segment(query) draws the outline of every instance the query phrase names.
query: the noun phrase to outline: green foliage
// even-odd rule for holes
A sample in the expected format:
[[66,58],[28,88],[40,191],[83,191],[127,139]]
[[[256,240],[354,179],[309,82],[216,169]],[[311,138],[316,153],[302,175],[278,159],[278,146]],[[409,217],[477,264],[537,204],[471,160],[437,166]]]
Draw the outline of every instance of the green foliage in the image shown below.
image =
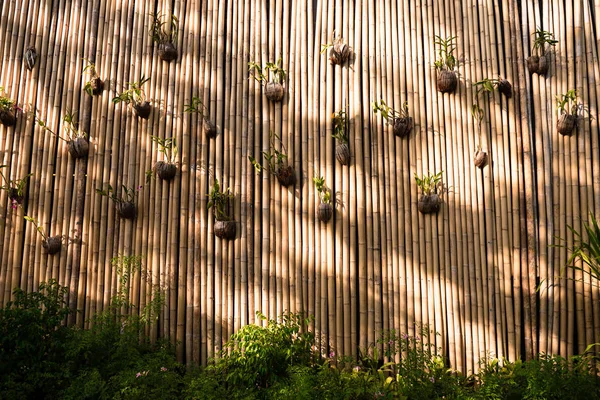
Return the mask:
[[164,154],[166,159],[170,163],[174,163],[178,153],[178,149],[175,138],[161,138],[157,136],[151,136],[151,140],[158,145],[158,151]]
[[[285,166],[287,162],[287,152],[280,138],[276,133],[271,131],[270,134],[270,141],[269,150],[261,152],[266,162],[266,168],[272,175],[277,175],[279,169]],[[257,173],[260,173],[264,168],[252,155],[247,157],[255,169]],[[282,150],[280,152],[276,147],[278,142]]]
[[342,143],[348,144],[349,139],[347,131],[348,122],[348,118],[347,114],[345,110],[341,110],[332,114],[332,118],[334,127],[334,134],[331,136]]
[[473,85],[476,89],[478,95],[485,92],[491,93],[492,92],[497,88],[500,81],[500,79],[494,78],[484,78],[484,79],[473,84]]
[[[568,260],[567,266],[589,273],[595,280],[600,280],[600,227],[594,214],[590,214],[590,221],[582,223],[585,232],[585,236],[570,226],[569,227],[574,236],[574,244],[570,251],[571,255]],[[582,268],[575,265],[579,259],[587,268]]]
[[539,26],[533,34],[531,35],[536,37],[533,42],[533,51],[539,51],[540,55],[544,55],[548,50],[550,46],[556,46],[559,40],[554,40],[554,35],[550,32],[543,30]]
[[102,196],[106,196],[116,203],[124,203],[128,202],[133,203],[138,194],[139,190],[142,190],[142,185],[138,186],[137,190],[133,188],[122,185],[122,190],[119,196],[110,184],[108,184],[106,190],[96,188],[96,193]]
[[582,116],[585,114],[589,114],[589,108],[582,103],[579,97],[577,90],[571,89],[564,94],[556,96],[557,109],[560,114],[570,114],[576,116]]
[[178,27],[178,19],[175,15],[171,15],[169,22],[163,21],[165,15],[159,12],[155,13],[148,13],[152,20],[149,33],[153,42],[159,43],[169,43],[176,44],[179,32]]
[[331,201],[331,192],[327,187],[325,183],[324,177],[320,176],[321,177],[314,176],[313,179],[313,183],[314,183],[322,203],[329,204]]
[[33,173],[28,174],[21,179],[9,180],[2,172],[2,168],[8,167],[5,165],[0,165],[0,175],[4,184],[0,186],[0,190],[4,190],[10,193],[12,191],[18,196],[25,196],[25,188],[30,177],[33,176]]
[[194,112],[199,114],[203,117],[207,112],[206,108],[200,98],[193,96],[192,99],[191,104],[188,105],[184,105],[185,109],[184,108],[184,112],[190,113]]
[[97,73],[96,66],[93,62],[86,58],[81,59],[86,63],[83,69],[82,74],[88,76],[88,79],[84,86],[84,91],[93,97],[93,85],[92,81],[99,77]]
[[147,78],[142,74],[140,80],[135,82],[128,82],[129,89],[128,89],[121,93],[112,100],[115,105],[121,102],[133,106],[143,104],[146,100],[146,96],[144,91],[142,88],[143,85],[151,79]]
[[11,99],[7,95],[4,89],[4,87],[0,86],[0,112],[9,112],[15,110],[16,106],[16,105],[15,101]]
[[453,54],[456,49],[456,45],[454,42],[457,37],[455,36],[449,37],[445,39],[435,34],[435,43],[438,47],[438,57],[434,64],[436,70],[448,70],[453,71],[457,64],[457,60]]
[[207,204],[207,208],[209,211],[212,207],[215,217],[218,220],[227,221],[231,219],[228,213],[230,204],[234,199],[234,195],[228,187],[225,191],[221,191],[219,182],[215,177],[213,184],[210,191],[207,196],[208,196],[209,200]]
[[248,63],[249,71],[251,73],[253,73],[254,79],[262,84],[264,84],[270,81],[274,83],[278,83],[283,84],[286,78],[286,71],[282,67],[282,59],[280,56],[275,63],[267,62],[263,68],[257,63],[252,61]]
[[415,173],[414,177],[417,185],[421,190],[424,195],[430,195],[436,193],[440,190],[442,186],[442,181],[441,183],[443,171],[437,172],[439,173],[425,175],[421,178]]
[[380,112],[381,114],[388,124],[392,124],[393,125],[396,119],[402,119],[409,118],[409,114],[408,101],[404,102],[399,112],[387,105],[382,98],[379,103],[375,102],[371,103],[374,113]]
[[76,115],[77,112],[75,111],[68,110],[63,117],[63,124],[66,135],[64,136],[56,133],[47,125],[45,121],[41,119],[34,113],[34,119],[36,123],[40,126],[43,131],[47,132],[68,143],[68,142],[78,138],[83,138],[88,137],[86,133],[78,129],[78,123]]
[[48,239],[48,237],[41,226],[39,224],[37,220],[29,216],[25,215],[24,218],[24,219],[33,224],[38,232],[43,238],[44,239]]

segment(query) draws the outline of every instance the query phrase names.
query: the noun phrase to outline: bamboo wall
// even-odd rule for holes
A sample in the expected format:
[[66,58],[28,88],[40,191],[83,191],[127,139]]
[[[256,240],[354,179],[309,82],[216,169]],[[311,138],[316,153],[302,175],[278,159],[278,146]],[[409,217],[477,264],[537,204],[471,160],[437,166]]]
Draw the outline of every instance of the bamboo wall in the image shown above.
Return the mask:
[[[591,0],[341,1],[224,0],[154,1],[115,0],[65,1],[0,0],[0,85],[28,111],[34,107],[54,131],[60,131],[64,112],[75,109],[92,142],[88,159],[73,160],[65,144],[22,115],[13,129],[0,126],[0,163],[11,180],[33,172],[24,206],[13,211],[5,191],[0,191],[0,302],[7,303],[15,286],[32,290],[52,276],[70,287],[69,303],[80,311],[70,321],[83,327],[90,316],[105,309],[117,286],[117,275],[109,260],[116,255],[141,255],[150,279],[131,279],[131,300],[143,308],[156,284],[166,292],[166,303],[151,334],[176,340],[179,358],[204,364],[236,329],[254,321],[257,309],[273,318],[287,310],[314,314],[314,328],[338,354],[355,355],[388,329],[415,334],[415,323],[429,323],[454,368],[475,371],[480,356],[528,357],[538,352],[577,354],[600,335],[599,293],[586,278],[569,270],[560,275],[569,253],[558,244],[573,244],[568,225],[580,230],[588,212],[600,212],[598,101],[599,97],[600,3]],[[485,103],[482,144],[490,156],[491,163],[481,171],[473,165],[473,154],[480,140],[469,110],[475,100],[472,82],[501,75],[513,83],[515,95],[509,100],[496,92]],[[269,173],[257,174],[246,157],[268,149],[270,130],[280,135],[299,178],[294,188],[282,188]],[[214,177],[235,193],[236,240],[215,239],[206,195]],[[460,82],[454,95],[436,92],[434,35],[457,36]],[[150,13],[158,10],[179,17],[178,59],[170,64],[159,60],[149,37]],[[248,61],[272,62],[280,55],[289,74],[283,103],[268,103],[259,84],[248,77]],[[572,137],[557,135],[555,96],[576,87],[595,120],[586,119]],[[443,170],[446,192],[440,214],[426,217],[417,212],[418,191],[413,175]],[[155,180],[145,185],[145,172],[161,157],[150,135],[178,139],[180,171],[172,183]],[[554,33],[559,42],[547,77],[528,74],[524,61],[530,54],[532,34],[538,26]],[[136,118],[124,105],[113,105],[112,98],[143,74],[152,78],[145,87],[155,106],[148,121]],[[382,98],[397,109],[407,99],[416,127],[408,139],[397,138],[369,104]],[[94,191],[107,185],[142,187],[137,200],[138,214],[134,222],[118,218],[112,203]],[[342,167],[335,159],[331,114],[347,106],[350,119],[351,165]],[[311,179],[322,174],[339,201],[332,222],[323,224],[314,216],[319,200]],[[333,66],[320,50],[336,30],[356,54],[350,65]],[[93,99],[83,92],[82,57],[92,59],[109,88]],[[199,116],[182,112],[194,95],[202,98],[220,132],[214,140],[204,136]],[[33,225],[23,219],[24,214],[38,219],[48,234],[68,236],[59,255],[46,255]],[[40,56],[32,72],[26,69],[22,54],[33,45]]]

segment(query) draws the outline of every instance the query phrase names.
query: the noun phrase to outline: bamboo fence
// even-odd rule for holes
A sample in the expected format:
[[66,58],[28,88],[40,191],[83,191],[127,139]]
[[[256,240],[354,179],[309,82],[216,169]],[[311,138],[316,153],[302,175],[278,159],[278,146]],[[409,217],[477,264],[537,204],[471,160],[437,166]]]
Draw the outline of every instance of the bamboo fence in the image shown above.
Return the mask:
[[[428,340],[446,353],[453,368],[476,372],[480,357],[530,358],[540,352],[568,355],[580,353],[600,336],[600,293],[590,276],[565,268],[574,237],[569,227],[580,231],[589,213],[600,213],[599,49],[600,4],[590,0],[474,1],[286,0],[84,1],[0,0],[0,87],[23,108],[15,127],[0,126],[0,163],[8,180],[31,174],[23,205],[13,209],[6,191],[0,191],[0,303],[7,304],[17,286],[31,292],[53,277],[69,288],[67,303],[78,311],[67,322],[88,328],[91,316],[106,309],[119,288],[118,270],[110,260],[120,255],[141,255],[143,268],[128,282],[130,300],[138,311],[153,300],[157,289],[165,296],[159,319],[146,332],[151,338],[166,337],[177,344],[178,358],[203,365],[240,326],[259,322],[257,310],[273,320],[286,311],[309,313],[323,352],[356,356],[373,345],[385,351],[379,335],[391,330],[417,336],[424,325],[433,333]],[[269,151],[271,134],[278,135],[298,178],[295,186],[283,187],[265,170],[258,175],[246,157]],[[207,194],[215,178],[235,194],[233,213],[237,230],[234,241],[215,238],[213,214],[207,210]],[[436,90],[436,36],[456,36],[459,84],[455,94],[442,94]],[[592,117],[583,120],[572,137],[557,134],[555,96],[576,88]],[[161,62],[149,34],[152,12],[178,16],[177,60]],[[78,110],[79,127],[90,135],[89,157],[75,160],[64,142],[39,127],[32,110],[55,132],[63,132],[62,117],[70,110]],[[263,87],[249,75],[248,61],[273,62],[280,57],[287,73],[283,102],[267,101]],[[416,210],[419,193],[413,175],[443,171],[444,202],[438,215],[422,215]],[[558,41],[547,76],[529,75],[525,62],[532,50],[532,33],[539,27],[554,34]],[[178,173],[173,181],[145,180],[147,171],[162,157],[151,137],[176,138]],[[370,104],[381,99],[397,109],[407,100],[415,126],[409,138],[398,138]],[[137,118],[130,108],[111,100],[142,75],[150,78],[144,89],[153,106],[148,120]],[[348,112],[351,164],[345,167],[336,161],[331,114],[344,108]],[[136,219],[120,219],[112,202],[95,191],[109,184],[120,192],[121,184],[136,190]],[[320,200],[311,178],[322,175],[336,202],[333,220],[324,224],[315,217]],[[510,100],[497,92],[477,97],[472,83],[501,76],[512,82],[514,94]],[[348,64],[332,65],[320,47],[340,35],[354,52]],[[83,58],[93,61],[106,86],[103,94],[92,97],[84,93]],[[24,220],[25,214],[37,219],[47,235],[64,235],[59,254],[47,255],[34,226]],[[202,115],[183,112],[195,96],[203,101],[206,117],[217,125],[218,135],[210,139],[204,132]],[[489,153],[490,164],[481,170],[472,163],[478,145]],[[468,110],[478,101],[486,113],[480,129]],[[36,49],[37,63],[28,71],[23,57],[30,45]]]

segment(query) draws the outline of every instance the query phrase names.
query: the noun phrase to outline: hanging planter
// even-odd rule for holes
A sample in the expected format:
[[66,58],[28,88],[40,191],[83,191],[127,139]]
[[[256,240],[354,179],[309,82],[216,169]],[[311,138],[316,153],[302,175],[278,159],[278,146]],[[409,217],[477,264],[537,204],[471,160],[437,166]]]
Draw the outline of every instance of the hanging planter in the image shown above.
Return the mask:
[[488,156],[487,152],[480,150],[482,149],[478,149],[475,151],[474,158],[474,165],[479,168],[482,169],[488,164]]
[[76,159],[83,158],[87,156],[89,152],[89,144],[88,140],[84,137],[78,137],[71,140],[67,143],[69,153]]
[[557,106],[557,110],[559,113],[559,117],[557,123],[557,130],[559,134],[567,136],[572,135],[577,126],[580,119],[583,119],[586,112],[589,116],[589,109],[580,100],[577,91],[574,89],[570,89],[567,93],[560,96],[556,96]]
[[264,68],[255,62],[249,62],[248,64],[250,73],[253,73],[254,79],[263,85],[265,95],[271,102],[279,102],[283,99],[285,92],[283,85],[286,78],[286,71],[281,67],[282,63],[282,58],[279,58],[275,63],[267,62]]
[[473,85],[477,90],[477,95],[478,95],[484,92],[492,93],[496,89],[508,98],[512,98],[512,87],[511,83],[507,80],[499,77],[500,78],[491,78],[493,79],[486,78],[473,84]]
[[439,46],[438,53],[438,59],[433,63],[437,72],[437,88],[440,93],[451,93],[456,90],[458,83],[458,78],[455,69],[457,65],[457,61],[453,54],[456,49],[456,45],[454,43],[456,36],[444,39],[437,35],[435,37],[435,44]]
[[135,114],[139,117],[144,119],[148,119],[151,111],[151,104],[147,101],[145,93],[142,86],[151,79],[149,78],[145,78],[143,74],[138,82],[128,82],[129,89],[123,92],[113,99],[113,103],[116,104],[123,102],[128,105],[131,106]]
[[47,254],[52,255],[57,254],[61,249],[63,237],[60,235],[50,237],[45,233],[43,229],[35,219],[26,215],[24,218],[33,224],[38,232],[42,237],[42,246],[45,250]]
[[537,73],[539,75],[546,75],[549,69],[550,62],[549,58],[550,54],[550,46],[555,46],[559,42],[553,39],[554,35],[551,33],[538,28],[534,33],[535,37],[533,44],[533,54],[527,60],[527,65],[528,69],[531,74]]
[[352,55],[352,49],[342,40],[344,39],[340,36],[335,37],[335,31],[332,43],[328,43],[321,46],[321,54],[325,53],[329,49],[331,49],[329,53],[330,55],[329,59],[332,65],[343,65],[349,60]]
[[484,110],[480,107],[478,103],[474,103],[471,108],[471,113],[474,119],[477,124],[477,128],[479,136],[479,144],[474,154],[474,163],[477,168],[483,169],[488,163],[488,155],[486,151],[481,150],[481,142],[482,140],[481,127],[484,116]]
[[158,151],[164,155],[167,161],[157,161],[151,171],[146,171],[147,181],[149,177],[156,175],[161,179],[167,181],[171,181],[176,176],[177,170],[176,158],[178,153],[178,149],[175,138],[164,139],[156,136],[151,136],[152,141],[158,145]]
[[378,103],[373,101],[372,106],[374,113],[380,112],[388,125],[392,125],[394,134],[396,136],[402,138],[408,137],[413,127],[413,119],[409,115],[408,101],[404,102],[400,111],[396,111],[385,103],[383,99]]
[[345,110],[340,110],[332,115],[334,131],[332,137],[338,141],[335,150],[335,154],[336,158],[341,165],[349,165],[350,163],[351,157],[349,145],[349,139],[347,131],[348,123],[348,118]]
[[25,54],[25,58],[24,56],[26,66],[29,71],[32,71],[35,66],[37,59],[37,52],[35,48],[36,47],[31,46],[26,49]]
[[4,88],[0,86],[0,123],[7,127],[13,127],[16,123],[16,113],[17,107],[15,101],[9,98],[4,91]]
[[133,220],[135,218],[136,214],[136,207],[134,203],[132,202],[126,201],[122,201],[117,204],[117,212],[119,217],[123,219]]
[[206,108],[199,97],[192,97],[192,102],[188,105],[184,105],[184,112],[191,113],[196,113],[200,116],[202,123],[202,128],[209,139],[215,138],[218,132],[217,127],[208,117],[208,112]]
[[4,184],[0,186],[0,190],[3,190],[7,192],[12,208],[15,209],[22,204],[25,198],[26,189],[27,182],[32,175],[31,173],[20,179],[10,180],[2,173],[2,168],[6,168],[6,165],[0,165],[0,176]]
[[415,172],[415,178],[417,185],[421,190],[422,194],[418,201],[418,211],[424,214],[430,214],[439,212],[442,201],[438,193],[441,188],[441,179],[443,171],[436,174],[425,175],[420,179]]
[[137,210],[134,202],[137,195],[137,191],[141,190],[142,186],[139,186],[137,190],[122,185],[122,191],[120,196],[116,194],[111,185],[106,185],[108,186],[107,190],[96,189],[96,193],[109,198],[115,205],[118,216],[123,219],[133,220],[136,216]]
[[327,188],[323,177],[316,177],[316,176],[312,178],[320,198],[320,203],[317,209],[317,217],[319,221],[326,223],[332,218],[333,214],[333,206],[331,203],[331,191]]
[[178,19],[175,15],[171,15],[170,23],[164,22],[163,19],[164,15],[160,13],[149,13],[150,17],[152,18],[152,22],[150,30],[150,35],[153,42],[158,44],[158,49],[157,53],[160,59],[167,62],[170,62],[174,60],[178,57],[178,53],[175,44],[177,42],[178,34]]
[[88,80],[84,86],[84,89],[86,93],[91,96],[95,96],[100,95],[103,91],[104,87],[104,83],[97,73],[95,64],[87,59],[83,59],[86,61],[86,65],[83,70],[83,73],[88,75]]
[[74,112],[68,111],[63,118],[63,124],[66,135],[60,135],[51,130],[45,122],[36,116],[34,117],[38,125],[46,132],[50,133],[67,144],[67,148],[70,154],[76,159],[85,158],[89,152],[89,144],[86,133],[79,130],[77,121]]
[[234,197],[234,196],[228,187],[225,191],[221,191],[219,183],[216,178],[208,195],[209,200],[207,204],[207,208],[208,210],[212,209],[215,218],[214,231],[216,237],[227,240],[235,239],[236,233],[236,223],[230,216],[230,210]]
[[[264,167],[252,156],[248,156],[248,158],[258,174],[264,169],[276,177],[280,184],[285,187],[292,186],[296,183],[296,175],[292,166],[288,164],[288,158],[285,147],[281,141],[279,136],[272,132],[270,134],[270,139],[269,150],[261,152],[266,163]],[[281,151],[277,150],[277,146],[281,148]]]

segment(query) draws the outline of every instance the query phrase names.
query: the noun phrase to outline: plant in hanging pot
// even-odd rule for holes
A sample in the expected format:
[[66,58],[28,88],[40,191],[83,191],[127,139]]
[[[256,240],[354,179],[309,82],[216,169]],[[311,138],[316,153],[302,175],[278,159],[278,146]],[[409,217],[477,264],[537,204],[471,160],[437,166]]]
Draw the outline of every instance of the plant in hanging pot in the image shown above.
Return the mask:
[[149,78],[145,78],[143,74],[138,82],[129,82],[128,84],[129,88],[120,94],[112,100],[114,104],[117,104],[123,102],[133,108],[135,114],[141,118],[148,119],[151,111],[151,106],[147,99],[142,86],[151,79]]
[[437,72],[437,88],[439,92],[446,93],[451,93],[455,91],[458,84],[458,78],[455,69],[457,66],[457,60],[453,54],[456,50],[456,46],[454,42],[458,37],[454,36],[444,39],[438,35],[435,35],[435,43],[438,47],[438,57],[434,64],[434,66]]
[[[287,187],[296,183],[296,177],[295,172],[292,166],[288,164],[288,158],[286,149],[280,139],[281,138],[273,132],[270,133],[270,143],[269,150],[261,152],[266,162],[266,167],[263,167],[252,155],[247,157],[258,173],[265,169],[277,178],[279,182],[282,186]],[[281,151],[277,150],[277,145],[276,141],[279,142],[279,146],[281,147]]]
[[25,188],[29,179],[33,174],[31,173],[20,179],[10,180],[2,173],[2,168],[8,167],[5,165],[0,165],[0,175],[2,178],[3,184],[0,189],[6,191],[11,202],[11,206],[14,210],[20,205],[21,205],[25,198]]
[[230,215],[230,210],[233,205],[234,196],[228,187],[225,191],[221,191],[220,185],[216,177],[208,195],[209,200],[207,204],[207,208],[208,210],[212,209],[215,218],[214,231],[216,236],[222,239],[234,239],[236,235],[236,223]]
[[333,206],[331,202],[331,191],[328,189],[322,176],[319,177],[315,176],[313,180],[320,199],[320,203],[317,210],[317,218],[322,222],[328,222],[332,218],[333,214]]
[[557,109],[559,113],[559,117],[557,123],[557,129],[560,134],[570,136],[578,125],[579,119],[583,118],[585,113],[589,115],[589,109],[580,100],[577,90],[571,89],[564,94],[556,97],[557,105]]
[[119,218],[133,220],[136,215],[136,207],[134,202],[139,190],[141,190],[142,186],[138,186],[137,190],[122,185],[121,195],[119,196],[109,183],[106,190],[96,189],[96,193],[107,197],[114,202]]
[[42,237],[42,245],[43,247],[49,255],[53,255],[59,252],[61,248],[63,237],[62,235],[52,236],[51,237],[46,234],[43,229],[34,218],[28,216],[24,216],[25,219],[33,224],[38,232]]
[[474,157],[474,163],[477,168],[483,169],[488,163],[488,153],[482,150],[481,145],[481,127],[484,116],[484,110],[478,105],[480,104],[474,103],[471,108],[471,113],[474,119],[477,124],[477,128],[479,137],[479,143],[475,152]]
[[15,101],[9,98],[5,92],[3,87],[0,85],[0,121],[4,126],[9,127],[16,125],[16,113],[19,109]]
[[158,12],[149,14],[152,19],[152,21],[149,33],[153,42],[158,44],[158,54],[161,59],[168,62],[175,60],[177,58],[178,54],[175,44],[177,41],[179,31],[178,28],[178,19],[175,15],[171,15],[169,23],[162,20],[166,16]]
[[210,138],[215,138],[218,132],[217,127],[214,122],[209,119],[209,114],[206,108],[199,97],[192,97],[192,102],[188,105],[184,105],[184,112],[191,113],[196,113],[200,115],[202,121],[204,133]]
[[83,70],[83,74],[87,75],[88,79],[84,86],[85,92],[92,96],[100,95],[104,88],[104,83],[98,74],[96,68],[95,64],[89,60],[84,58],[83,60],[87,63],[86,64]]
[[347,132],[348,120],[347,114],[344,109],[332,114],[334,132],[331,136],[338,141],[335,150],[336,159],[343,165],[349,165],[351,157],[349,146],[349,137]]
[[441,179],[442,177],[443,171],[438,172],[440,173],[425,175],[421,178],[415,173],[414,177],[418,187],[421,189],[422,194],[418,201],[418,210],[423,214],[427,214],[436,213],[440,210],[440,206],[442,201],[438,191],[440,191],[442,187]]
[[176,144],[176,138],[165,138],[165,139],[155,136],[151,136],[152,141],[157,144],[159,152],[163,154],[165,158],[165,161],[157,161],[154,165],[151,171],[147,171],[146,175],[149,176],[157,175],[161,180],[169,181],[173,179],[177,172],[177,167],[176,160],[178,152],[178,148]]
[[399,137],[403,138],[409,135],[413,127],[413,119],[409,115],[408,101],[404,102],[400,111],[395,110],[386,104],[384,100],[382,100],[378,103],[373,101],[372,106],[374,113],[380,112],[387,124],[392,125],[394,134]]
[[536,36],[533,42],[533,54],[527,60],[528,71],[532,74],[536,73],[540,75],[545,75],[548,71],[550,63],[549,61],[550,51],[550,47],[556,46],[559,40],[554,40],[554,35],[547,31],[542,30],[541,28],[537,28],[532,36]]
[[499,77],[497,78],[491,78],[493,79],[486,78],[473,84],[477,91],[477,95],[478,95],[484,92],[492,93],[496,89],[503,94],[508,98],[512,98],[512,86],[510,82],[503,78]]
[[50,133],[66,143],[69,153],[76,159],[82,158],[87,156],[89,152],[89,144],[86,133],[79,130],[75,115],[75,112],[67,111],[63,119],[63,125],[67,135],[63,136],[56,133],[49,128],[45,122],[37,117],[35,119],[38,125],[45,131]]
[[265,95],[270,101],[279,102],[284,98],[284,89],[283,85],[286,78],[286,72],[282,67],[282,58],[280,57],[275,63],[267,62],[264,68],[255,62],[249,62],[248,64],[250,73],[253,73],[254,79],[264,86]]
[[336,36],[334,31],[332,43],[323,44],[321,47],[321,54],[325,53],[331,47],[329,59],[332,65],[342,65],[348,61],[352,55],[352,49],[346,44],[341,36]]

